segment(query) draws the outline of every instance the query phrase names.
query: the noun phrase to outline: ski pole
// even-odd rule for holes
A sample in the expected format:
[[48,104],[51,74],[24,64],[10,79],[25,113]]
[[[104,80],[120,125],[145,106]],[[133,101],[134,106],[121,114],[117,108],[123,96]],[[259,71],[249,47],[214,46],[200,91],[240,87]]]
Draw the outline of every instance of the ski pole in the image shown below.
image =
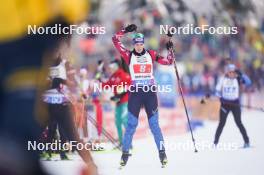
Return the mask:
[[[102,126],[102,132],[105,137],[117,148],[121,151],[122,150],[120,145],[118,145],[117,146],[116,141],[111,134],[109,134]],[[87,113],[87,117],[90,122],[91,122],[96,128],[98,124],[97,121],[93,118]],[[67,95],[61,92],[69,101],[73,106],[74,104],[74,97],[69,94]]]
[[[112,138],[114,137],[102,127],[102,132],[105,137],[117,148],[121,151],[122,150],[120,145],[117,145],[116,143],[116,139]],[[90,122],[91,122],[96,128],[98,124],[97,122],[93,117],[88,114],[87,113],[87,117]]]
[[[178,91],[179,89],[180,93],[184,107],[188,123],[188,124],[190,131],[191,135],[194,148],[194,151],[195,153],[198,152],[198,151],[196,147],[195,140],[193,134],[192,128],[190,122],[190,120],[187,108],[184,97],[182,88],[180,80],[180,78],[177,67],[176,62],[176,60],[174,56],[174,52],[173,47],[171,50],[173,55],[174,61],[173,59],[174,67],[174,68],[176,76],[178,83],[177,82],[178,86]],[[168,33],[167,35],[169,38],[169,40],[170,42],[173,35],[170,33]]]

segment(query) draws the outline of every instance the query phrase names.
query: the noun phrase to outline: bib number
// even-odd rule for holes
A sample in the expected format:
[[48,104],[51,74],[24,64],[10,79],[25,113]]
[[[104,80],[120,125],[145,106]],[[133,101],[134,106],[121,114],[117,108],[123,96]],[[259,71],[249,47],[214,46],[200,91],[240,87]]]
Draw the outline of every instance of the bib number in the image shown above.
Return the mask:
[[53,96],[47,96],[44,98],[44,102],[51,104],[62,104],[63,102],[63,97],[55,96],[51,97]]
[[134,73],[151,73],[151,65],[149,64],[135,64],[134,66],[133,64]]

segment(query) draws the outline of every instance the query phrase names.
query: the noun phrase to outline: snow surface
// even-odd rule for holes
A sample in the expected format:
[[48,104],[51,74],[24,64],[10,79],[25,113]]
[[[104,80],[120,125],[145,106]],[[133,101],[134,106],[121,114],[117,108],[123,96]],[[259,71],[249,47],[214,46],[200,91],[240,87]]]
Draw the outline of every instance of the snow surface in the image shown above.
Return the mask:
[[[118,151],[109,151],[93,153],[93,156],[99,168],[99,175],[106,175],[170,175],[226,175],[264,175],[264,139],[263,135],[264,113],[255,111],[247,110],[242,113],[243,117],[242,119],[249,135],[252,147],[247,149],[243,149],[239,148],[243,145],[242,137],[233,120],[233,116],[229,115],[227,122],[220,139],[221,144],[227,144],[226,150],[219,148],[213,148],[209,146],[205,148],[199,146],[199,153],[194,153],[193,148],[182,147],[176,146],[182,144],[190,144],[191,138],[189,133],[182,135],[170,137],[165,137],[166,142],[168,143],[167,148],[168,164],[165,168],[161,168],[153,138],[151,137],[146,139],[134,140],[133,143],[134,149],[126,167],[121,170],[118,170],[121,153]],[[74,154],[69,156],[73,161],[42,161],[43,165],[51,174],[66,175],[79,175],[82,167],[85,165],[77,154]],[[211,143],[213,139],[218,122],[214,121],[204,121],[204,127],[196,129],[194,133],[197,143]],[[232,144],[234,145],[231,147],[227,147]]]

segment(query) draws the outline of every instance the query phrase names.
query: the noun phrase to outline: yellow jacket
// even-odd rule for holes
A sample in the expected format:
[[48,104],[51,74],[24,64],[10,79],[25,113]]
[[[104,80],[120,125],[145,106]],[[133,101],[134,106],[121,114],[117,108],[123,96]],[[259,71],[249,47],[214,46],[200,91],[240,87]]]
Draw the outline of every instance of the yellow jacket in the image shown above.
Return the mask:
[[8,41],[14,39],[21,37],[26,34],[28,26],[29,25],[43,26],[48,23],[59,17],[60,17],[70,24],[75,23],[79,21],[84,20],[88,14],[89,10],[89,0],[2,0],[0,7],[0,42]]

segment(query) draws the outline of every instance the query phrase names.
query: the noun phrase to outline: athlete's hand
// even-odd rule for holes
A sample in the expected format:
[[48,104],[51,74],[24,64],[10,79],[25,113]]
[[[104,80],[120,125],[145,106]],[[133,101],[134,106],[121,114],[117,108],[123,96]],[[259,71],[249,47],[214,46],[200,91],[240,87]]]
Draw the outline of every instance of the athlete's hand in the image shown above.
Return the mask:
[[125,33],[132,32],[137,30],[137,26],[135,24],[132,24],[128,25],[128,26],[123,29],[125,29]]
[[166,44],[167,51],[168,50],[174,49],[173,48],[173,42],[172,41],[168,41]]

